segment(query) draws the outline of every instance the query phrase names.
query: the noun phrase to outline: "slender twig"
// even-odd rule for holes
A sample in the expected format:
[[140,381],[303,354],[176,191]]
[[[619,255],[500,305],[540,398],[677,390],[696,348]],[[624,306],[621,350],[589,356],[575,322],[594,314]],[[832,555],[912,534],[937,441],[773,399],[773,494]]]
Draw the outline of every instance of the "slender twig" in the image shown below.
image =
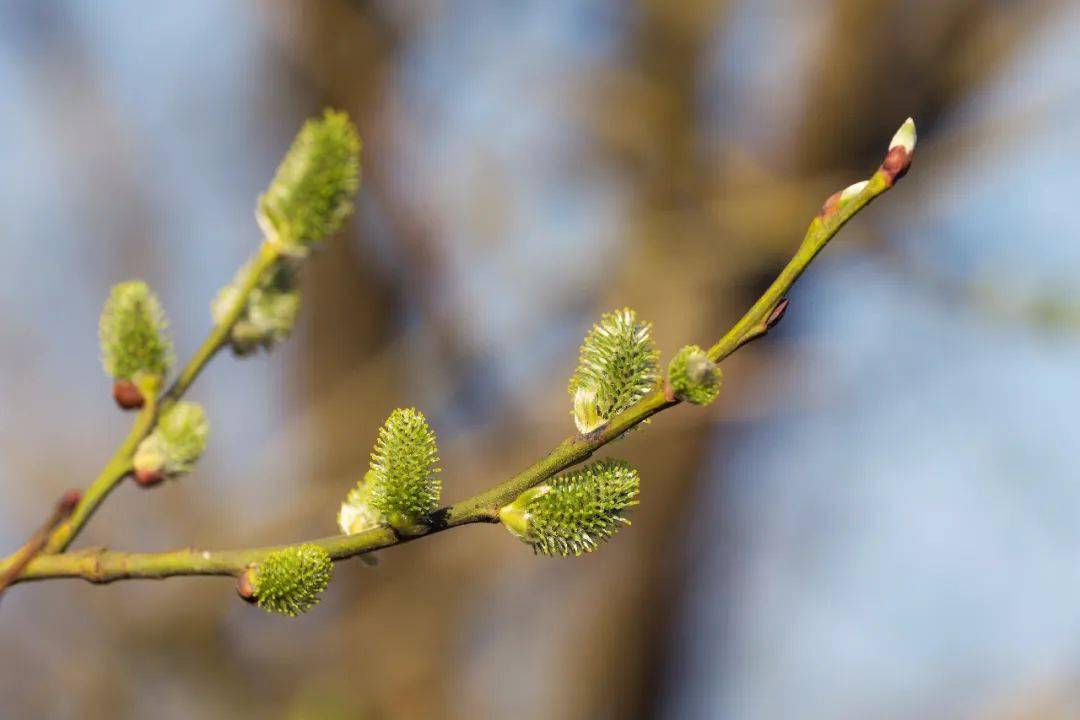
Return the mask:
[[85,492],[69,518],[61,523],[52,531],[42,552],[48,554],[63,552],[118,483],[132,471],[132,459],[139,444],[152,430],[156,420],[158,403],[155,395],[150,395],[140,410],[127,436],[101,471]]
[[[568,437],[543,458],[502,484],[450,506],[438,509],[404,532],[383,525],[354,535],[340,535],[309,541],[326,549],[336,562],[466,524],[498,522],[498,510],[527,490],[582,461],[635,426],[654,415],[680,402],[659,386],[639,402],[590,433]],[[851,217],[888,189],[906,172],[911,158],[911,148],[894,145],[880,168],[866,183],[858,184],[829,198],[811,223],[799,248],[771,285],[733,327],[709,350],[709,358],[718,363],[774,326],[787,308],[786,294],[816,256]],[[161,578],[183,575],[220,575],[237,576],[275,551],[288,545],[223,551],[188,549],[157,553],[129,553],[99,549],[35,557],[15,581],[25,581],[67,577],[99,582],[140,578]],[[173,391],[182,392],[198,372],[198,365],[191,373],[185,372],[167,397],[174,400]],[[196,356],[208,359],[217,348],[211,349]],[[0,567],[11,567],[7,560]]]
[[[221,348],[226,345],[233,327],[243,312],[248,297],[266,271],[279,257],[279,251],[269,243],[263,243],[255,256],[234,303],[228,314],[215,324],[206,338],[183,368],[174,383],[161,397],[160,401],[152,394],[139,412],[128,435],[87,490],[69,518],[54,529],[42,550],[44,554],[63,553],[109,494],[132,470],[132,459],[139,445],[154,429],[161,412],[180,399],[205,367]],[[3,560],[3,566],[8,566],[13,558]]]
[[80,493],[76,490],[67,490],[57,502],[51,515],[13,556],[11,561],[7,568],[0,577],[0,596],[33,558],[41,552],[45,546],[53,529],[70,515],[80,500]]
[[163,410],[180,399],[210,361],[228,342],[230,333],[244,311],[249,296],[266,272],[281,256],[277,245],[269,242],[264,242],[255,256],[241,285],[235,301],[227,314],[214,327],[192,357],[184,367],[173,384],[163,396],[162,405]]

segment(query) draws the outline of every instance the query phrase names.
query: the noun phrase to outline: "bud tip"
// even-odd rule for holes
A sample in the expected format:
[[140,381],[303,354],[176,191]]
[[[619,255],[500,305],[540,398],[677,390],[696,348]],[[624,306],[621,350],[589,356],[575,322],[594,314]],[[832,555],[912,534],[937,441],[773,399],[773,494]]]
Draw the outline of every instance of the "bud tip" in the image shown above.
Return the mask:
[[58,503],[58,510],[64,513],[69,513],[75,508],[81,499],[81,492],[76,489],[68,489],[61,497]]
[[905,175],[910,167],[914,148],[916,144],[917,136],[914,121],[909,117],[894,136],[881,167],[881,171],[885,177],[887,187],[891,187],[893,183]]
[[913,153],[917,140],[917,133],[914,119],[909,116],[894,135],[891,141],[889,148],[891,150],[896,147],[901,147],[909,154]]

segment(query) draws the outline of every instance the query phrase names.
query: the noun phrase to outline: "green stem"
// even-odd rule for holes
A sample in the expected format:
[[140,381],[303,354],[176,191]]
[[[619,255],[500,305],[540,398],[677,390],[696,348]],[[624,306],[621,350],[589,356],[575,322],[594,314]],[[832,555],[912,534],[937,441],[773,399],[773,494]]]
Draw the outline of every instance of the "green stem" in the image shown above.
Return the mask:
[[236,301],[233,306],[221,321],[213,327],[211,331],[182,370],[173,384],[165,394],[162,403],[162,410],[180,399],[217,352],[227,344],[233,328],[245,309],[248,297],[265,274],[280,257],[279,251],[270,242],[263,242],[249,267],[249,271],[243,280]]
[[[528,489],[581,462],[646,419],[678,403],[659,388],[593,432],[567,438],[543,458],[510,479],[486,491],[430,514],[418,525],[401,534],[384,525],[352,536],[340,535],[309,541],[326,549],[338,561],[396,545],[462,525],[498,522],[498,510]],[[42,555],[32,560],[17,581],[26,581],[56,578],[82,578],[92,582],[109,582],[122,579],[159,578],[182,575],[240,575],[248,566],[259,563],[270,553],[287,545],[226,551],[179,550],[159,553],[128,553],[99,549],[56,555]],[[849,219],[893,184],[888,175],[879,170],[860,193],[814,218],[800,247],[772,284],[737,323],[709,351],[710,358],[718,362],[766,332],[774,309],[814,258]],[[199,370],[183,373],[165,399],[178,398]],[[207,341],[198,357],[209,358],[216,346]]]
[[54,529],[42,550],[42,554],[61,553],[67,548],[115,486],[132,470],[132,459],[139,444],[152,430],[157,414],[156,390],[151,393],[146,393],[146,401],[140,410],[127,436],[81,498],[70,517]]
[[719,362],[750,341],[765,334],[768,330],[768,321],[772,313],[795,282],[824,247],[851,218],[867,205],[890,188],[894,182],[886,172],[879,170],[871,178],[861,192],[837,207],[831,212],[820,214],[813,219],[797,252],[769,287],[742,318],[708,351],[709,358],[715,362]]
[[[62,553],[68,547],[116,485],[132,471],[132,459],[139,445],[155,428],[159,415],[183,396],[204,368],[228,342],[231,331],[245,309],[248,297],[265,273],[279,257],[279,251],[269,243],[264,242],[255,256],[243,281],[235,303],[221,322],[217,323],[184,367],[169,390],[157,400],[158,385],[152,391],[143,393],[148,399],[139,413],[128,435],[85,493],[68,520],[60,524],[51,534],[41,554]],[[12,555],[0,562],[0,567],[6,567],[13,559]]]

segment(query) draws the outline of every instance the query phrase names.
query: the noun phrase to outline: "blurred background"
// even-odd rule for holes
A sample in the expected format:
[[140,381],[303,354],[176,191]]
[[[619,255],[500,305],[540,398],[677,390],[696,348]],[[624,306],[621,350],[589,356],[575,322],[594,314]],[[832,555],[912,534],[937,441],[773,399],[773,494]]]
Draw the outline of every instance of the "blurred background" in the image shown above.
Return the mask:
[[301,121],[329,105],[350,111],[364,138],[364,184],[353,223],[304,270],[305,309],[293,340],[267,357],[218,359],[192,390],[212,417],[211,448],[195,475],[148,493],[123,484],[77,543],[140,550],[273,544],[334,533],[336,507],[363,470],[376,429],[394,406],[423,407],[441,439],[446,501],[470,495],[525,467],[573,430],[565,388],[583,334],[602,311],[629,304],[650,320],[666,358],[688,341],[708,346],[739,316],[791,254],[825,196],[873,171],[899,123],[913,114],[921,137],[910,176],[848,227],[795,288],[784,324],[725,364],[725,393],[707,410],[681,406],[609,449],[640,467],[644,488],[633,526],[595,555],[572,561],[538,558],[496,526],[471,527],[384,552],[378,568],[343,563],[318,610],[291,622],[239,603],[228,580],[207,577],[93,587],[78,580],[18,585],[0,605],[0,716],[7,718],[963,718],[993,720],[1080,717],[1080,504],[1075,409],[1080,392],[1080,230],[1071,216],[1080,182],[1080,3],[1063,0],[660,0],[556,2],[201,2],[148,5],[130,2],[9,2],[0,6],[0,540],[5,551],[22,543],[65,487],[85,487],[127,429],[97,361],[96,317],[112,283],[139,275],[160,291],[184,358],[209,328],[208,301],[260,241],[252,208]]

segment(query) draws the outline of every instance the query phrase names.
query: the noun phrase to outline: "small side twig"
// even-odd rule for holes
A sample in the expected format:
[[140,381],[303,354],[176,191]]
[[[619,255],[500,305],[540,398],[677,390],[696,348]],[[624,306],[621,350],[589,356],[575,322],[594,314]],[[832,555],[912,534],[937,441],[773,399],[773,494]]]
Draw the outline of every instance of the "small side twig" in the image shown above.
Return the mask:
[[68,489],[57,502],[51,515],[35,532],[30,538],[15,554],[11,564],[0,577],[0,597],[5,591],[33,559],[45,546],[52,531],[71,514],[81,499],[81,493],[74,489]]
[[219,322],[214,325],[207,337],[181,371],[173,385],[161,397],[149,397],[140,410],[128,436],[86,491],[68,518],[61,519],[51,531],[43,549],[46,554],[60,553],[66,550],[100,505],[117,485],[132,472],[132,459],[140,442],[153,431],[162,412],[181,399],[197,377],[228,341],[229,335],[243,311],[246,301],[262,275],[279,257],[279,252],[267,243],[263,243],[254,258],[254,265],[239,293],[232,310]]

